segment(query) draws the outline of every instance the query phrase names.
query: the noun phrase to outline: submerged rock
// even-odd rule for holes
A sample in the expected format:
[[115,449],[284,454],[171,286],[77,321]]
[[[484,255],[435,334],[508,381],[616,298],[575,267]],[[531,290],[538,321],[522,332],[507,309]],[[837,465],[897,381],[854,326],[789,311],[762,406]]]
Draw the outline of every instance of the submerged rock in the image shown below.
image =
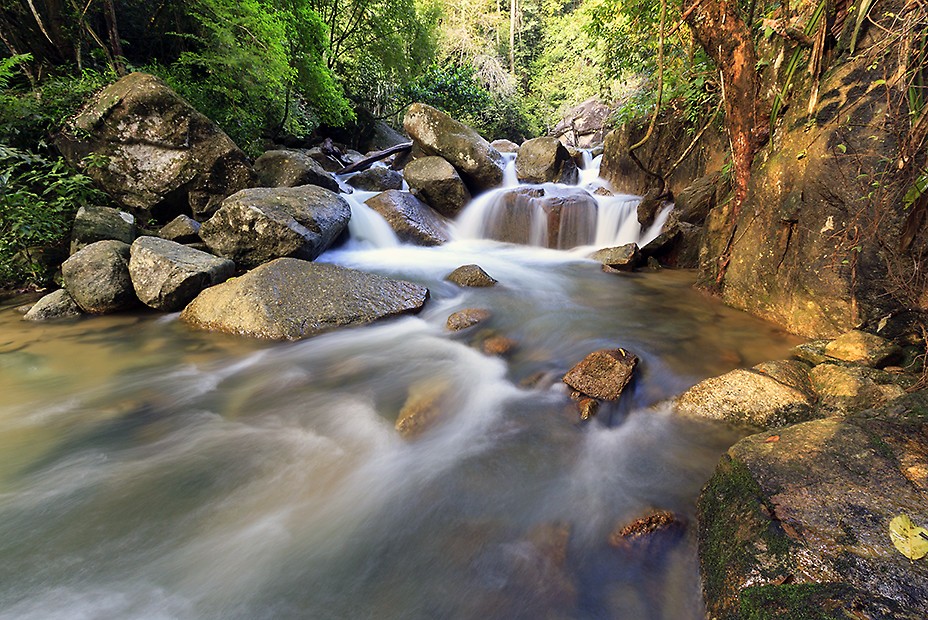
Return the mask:
[[397,190],[387,190],[368,199],[365,204],[381,215],[391,226],[401,241],[424,246],[435,246],[450,241],[450,233],[446,222],[427,205],[410,193]]
[[102,314],[126,309],[131,307],[137,303],[128,268],[130,246],[124,242],[113,240],[105,240],[90,244],[73,255],[62,264],[62,278],[64,287],[80,308],[85,312],[92,314]]
[[479,265],[473,264],[469,264],[457,268],[450,273],[445,279],[458,285],[464,287],[493,287],[499,282],[487,274]]
[[291,258],[281,258],[265,264],[241,276],[205,290],[181,312],[181,319],[197,327],[272,339],[297,339],[309,337],[342,327],[363,325],[388,317],[419,312],[429,296],[428,289],[420,285],[325,263],[313,263]]
[[486,321],[490,319],[492,315],[489,310],[476,308],[469,308],[454,313],[448,317],[446,324],[447,329],[451,331],[460,331]]
[[363,191],[375,191],[382,192],[388,190],[401,190],[403,186],[403,175],[386,167],[380,166],[375,166],[360,172],[348,178],[347,183],[351,186]]
[[243,266],[252,267],[279,257],[291,257],[313,260],[330,246],[346,228],[351,215],[350,207],[344,199],[329,190],[311,185],[290,188],[258,188],[243,190],[226,199],[213,217],[202,225],[199,235],[212,251]]
[[314,185],[322,187],[334,192],[339,192],[339,185],[335,178],[310,156],[300,151],[288,150],[272,150],[264,153],[255,161],[254,168],[262,187],[295,187],[305,185]]
[[578,181],[579,175],[577,167],[570,153],[556,138],[546,137],[539,137],[527,141],[520,147],[516,160],[516,173],[520,182],[537,184],[551,182],[575,185]]
[[23,318],[30,321],[41,321],[73,318],[83,315],[80,308],[66,290],[60,289],[41,297],[24,315]]
[[98,206],[88,206],[79,208],[72,226],[70,253],[73,254],[92,243],[103,240],[117,240],[130,245],[136,237],[136,222],[135,217],[128,213],[114,208]]
[[164,311],[180,310],[204,289],[224,281],[233,275],[235,268],[234,262],[167,240],[156,237],[142,236],[131,245],[129,271],[136,294],[141,302],[152,308]]
[[571,369],[563,378],[564,383],[585,395],[598,399],[611,401],[618,400],[622,392],[632,378],[634,369],[638,362],[638,357],[622,349],[607,349],[593,352]]
[[504,357],[509,355],[517,348],[518,344],[516,340],[502,335],[495,334],[488,337],[481,342],[481,349],[486,355],[495,356],[500,356]]
[[645,548],[662,539],[675,539],[680,537],[686,529],[686,520],[670,511],[664,510],[657,510],[626,524],[617,526],[610,535],[609,544],[613,547],[621,549],[628,549]]
[[437,155],[443,157],[456,168],[470,187],[475,191],[483,191],[500,186],[503,178],[503,157],[484,139],[474,130],[453,119],[446,114],[430,106],[420,103],[414,103],[408,110],[403,120],[404,128],[427,155]]
[[395,422],[395,428],[404,438],[412,438],[417,437],[435,425],[439,420],[443,410],[446,406],[450,391],[450,385],[444,381],[431,381],[411,386],[405,402]]
[[460,176],[453,166],[442,157],[433,156],[415,159],[404,167],[404,176],[413,194],[417,196],[430,205],[437,212],[445,217],[454,218],[471,201],[471,195]]

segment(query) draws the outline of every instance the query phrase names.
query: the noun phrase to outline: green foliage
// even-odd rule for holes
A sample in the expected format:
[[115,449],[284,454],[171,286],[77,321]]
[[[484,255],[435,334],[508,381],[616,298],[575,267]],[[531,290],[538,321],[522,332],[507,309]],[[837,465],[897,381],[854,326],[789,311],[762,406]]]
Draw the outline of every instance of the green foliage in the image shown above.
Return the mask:
[[48,266],[37,259],[41,249],[58,244],[67,236],[73,216],[80,207],[105,202],[106,196],[94,188],[90,178],[69,169],[61,158],[50,159],[28,152],[0,145],[0,287],[24,282],[45,283],[49,278]]

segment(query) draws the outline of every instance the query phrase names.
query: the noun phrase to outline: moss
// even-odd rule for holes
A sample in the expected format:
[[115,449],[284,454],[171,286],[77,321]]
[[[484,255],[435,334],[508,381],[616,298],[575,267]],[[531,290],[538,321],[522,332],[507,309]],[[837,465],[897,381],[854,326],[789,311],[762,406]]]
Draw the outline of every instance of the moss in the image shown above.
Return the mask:
[[849,618],[845,612],[847,599],[854,599],[854,594],[845,584],[787,584],[758,586],[747,588],[742,591],[740,601],[740,612],[742,620],[824,620]]

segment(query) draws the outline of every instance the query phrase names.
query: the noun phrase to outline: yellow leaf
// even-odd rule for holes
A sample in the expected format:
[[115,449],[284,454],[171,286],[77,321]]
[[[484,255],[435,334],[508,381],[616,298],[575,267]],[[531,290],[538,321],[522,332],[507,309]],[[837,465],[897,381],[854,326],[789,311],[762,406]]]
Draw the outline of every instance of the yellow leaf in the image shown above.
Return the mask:
[[896,549],[911,560],[917,560],[928,554],[928,530],[922,527],[916,526],[906,514],[900,514],[891,520],[889,526],[890,537]]

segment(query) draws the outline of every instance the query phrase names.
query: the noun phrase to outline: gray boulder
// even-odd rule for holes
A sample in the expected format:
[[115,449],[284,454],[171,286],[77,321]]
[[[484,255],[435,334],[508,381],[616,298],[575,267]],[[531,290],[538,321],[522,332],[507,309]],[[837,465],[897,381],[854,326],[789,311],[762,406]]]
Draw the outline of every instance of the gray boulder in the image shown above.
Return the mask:
[[594,98],[584,102],[569,111],[555,127],[553,131],[554,135],[559,137],[568,145],[581,148],[590,148],[603,142],[605,137],[607,122],[611,112],[610,107]]
[[[92,178],[124,208],[165,221],[181,213],[191,214],[199,220],[210,216],[225,197],[254,183],[254,174],[247,157],[217,125],[193,108],[159,78],[143,73],[132,73],[103,89],[69,120],[56,138],[56,144],[70,165],[79,169]],[[106,160],[105,166],[87,166],[84,162],[88,154]]]
[[428,289],[420,285],[323,263],[315,263],[289,258],[282,258],[260,266],[244,275],[203,291],[181,312],[181,319],[197,327],[272,339],[301,339],[341,327],[362,325],[391,316],[419,312],[428,297]]
[[550,137],[540,137],[526,141],[520,148],[516,160],[516,173],[519,181],[527,183],[539,183],[554,182],[574,185],[578,182],[579,175],[577,166],[568,150],[557,139]]
[[112,240],[104,240],[88,245],[67,259],[62,265],[62,276],[64,287],[77,304],[84,312],[92,314],[103,314],[129,308],[137,304],[128,269],[130,246],[120,241]]
[[92,243],[109,239],[116,240],[131,244],[136,234],[136,222],[135,217],[128,213],[114,208],[98,206],[80,207],[75,217],[72,228],[70,251],[71,255]]
[[416,159],[407,164],[404,170],[404,176],[413,194],[427,203],[443,216],[453,218],[471,201],[471,195],[457,171],[448,161],[441,157],[430,156]]
[[404,128],[426,154],[441,156],[455,167],[472,190],[477,192],[501,186],[503,175],[503,156],[474,130],[453,119],[448,115],[425,104],[414,103],[408,110],[404,118]]
[[188,216],[182,214],[178,216],[159,230],[158,234],[161,238],[178,243],[196,243],[200,242],[199,231],[201,227],[201,223],[194,220]]
[[425,246],[434,246],[443,244],[451,239],[447,224],[430,207],[408,192],[390,190],[376,195],[367,200],[365,204],[380,214],[391,226],[402,242]]
[[253,267],[276,258],[288,256],[310,260],[314,259],[332,244],[345,229],[351,214],[350,207],[344,199],[329,190],[311,185],[290,188],[257,188],[244,190],[226,199],[214,216],[201,226],[200,235],[211,251],[247,267]]
[[500,153],[518,153],[519,149],[519,145],[507,139],[496,139],[489,144]]
[[23,319],[33,321],[41,321],[61,319],[78,317],[82,315],[81,310],[65,289],[60,289],[41,297],[25,314]]
[[401,190],[403,185],[403,175],[395,171],[383,166],[373,166],[350,177],[347,181],[348,184],[357,189],[364,191],[374,191]]
[[339,191],[338,181],[314,159],[301,151],[287,150],[272,150],[264,153],[254,162],[254,168],[261,185],[267,187],[293,187],[305,185],[313,185],[320,186],[335,192]]
[[133,243],[130,250],[129,273],[137,296],[143,303],[157,310],[168,311],[180,310],[204,289],[224,281],[233,275],[235,268],[234,262],[167,240],[156,237],[142,236]]

